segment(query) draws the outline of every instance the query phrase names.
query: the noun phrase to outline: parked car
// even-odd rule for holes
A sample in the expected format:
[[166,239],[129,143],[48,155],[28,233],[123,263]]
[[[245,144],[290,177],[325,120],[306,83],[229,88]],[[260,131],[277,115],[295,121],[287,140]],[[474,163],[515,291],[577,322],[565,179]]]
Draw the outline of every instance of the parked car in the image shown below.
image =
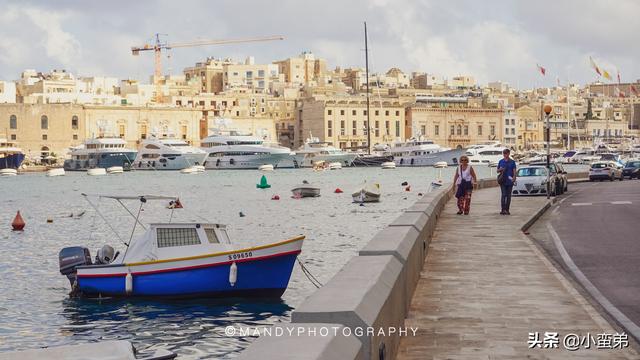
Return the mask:
[[623,180],[622,169],[619,165],[613,162],[605,161],[596,161],[591,164],[589,172],[589,181],[600,180],[608,180],[612,181],[616,179]]
[[[556,183],[556,189],[558,189],[557,194],[562,194],[568,190],[568,182],[566,174],[567,174],[562,164],[557,162],[553,162],[549,164],[549,168],[551,172],[551,174],[554,178]],[[531,166],[541,166],[546,167],[546,162],[537,162],[529,164]]]
[[[523,195],[547,195],[547,179],[548,171],[546,166],[524,166],[517,169],[517,181],[512,190],[512,195],[516,196]],[[552,196],[557,196],[559,188],[556,186],[561,183],[557,181],[556,175],[551,174],[549,178],[549,185],[550,183],[549,194]]]
[[623,169],[623,177],[629,177],[629,179],[634,179],[632,178],[640,179],[640,160],[628,160]]

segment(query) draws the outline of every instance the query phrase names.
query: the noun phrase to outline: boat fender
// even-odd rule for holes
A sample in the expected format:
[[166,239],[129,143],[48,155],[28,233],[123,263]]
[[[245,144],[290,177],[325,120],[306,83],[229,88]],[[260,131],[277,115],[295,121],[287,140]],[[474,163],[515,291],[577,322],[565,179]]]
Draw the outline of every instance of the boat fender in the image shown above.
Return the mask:
[[234,286],[237,280],[237,266],[235,262],[233,262],[230,267],[229,276],[229,282],[232,287]]
[[127,295],[130,295],[132,293],[133,289],[133,279],[132,275],[129,270],[126,276],[125,281],[125,291]]
[[411,192],[411,187],[409,186],[408,185],[405,189],[405,191],[409,192],[410,190]]
[[271,199],[272,200],[280,200],[280,199],[279,195],[273,195]]
[[343,193],[343,190],[339,188],[336,188],[334,192],[335,193]]

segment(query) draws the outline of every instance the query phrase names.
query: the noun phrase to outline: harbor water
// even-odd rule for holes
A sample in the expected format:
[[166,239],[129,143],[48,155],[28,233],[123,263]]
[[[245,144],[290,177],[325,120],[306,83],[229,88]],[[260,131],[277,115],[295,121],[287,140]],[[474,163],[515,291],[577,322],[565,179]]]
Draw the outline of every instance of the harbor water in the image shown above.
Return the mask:
[[[212,171],[189,175],[176,172],[130,172],[116,175],[88,176],[83,172],[67,172],[66,176],[48,178],[41,172],[0,179],[2,194],[0,205],[0,242],[3,247],[0,264],[0,352],[49,346],[111,340],[130,340],[140,351],[147,352],[162,348],[177,352],[183,359],[232,358],[249,345],[256,337],[225,336],[225,327],[266,326],[289,319],[291,311],[316,289],[299,268],[295,267],[287,290],[280,301],[201,299],[162,301],[110,299],[73,299],[69,297],[69,282],[58,271],[58,251],[63,247],[81,245],[89,247],[93,256],[102,245],[109,244],[121,252],[131,235],[134,219],[113,200],[102,200],[97,204],[117,233],[103,221],[83,198],[82,194],[153,195],[178,195],[184,208],[173,212],[173,221],[208,221],[227,224],[234,244],[249,246],[279,241],[301,234],[306,236],[300,259],[322,283],[327,281],[375,234],[431,188],[430,183],[440,176],[449,182],[456,168],[403,168],[384,170],[377,168],[345,168],[341,170],[317,172],[307,169],[286,169],[263,173],[254,170],[236,171]],[[365,180],[380,183],[383,195],[380,203],[361,206],[352,203],[350,193]],[[172,211],[165,209],[166,203],[147,204],[141,218],[142,222],[168,221]],[[291,199],[290,189],[304,180],[321,187],[321,196],[317,198]],[[18,209],[26,222],[25,232],[12,232],[9,225]],[[272,187],[263,191],[255,187],[264,173]],[[490,176],[490,168],[475,167],[479,177]],[[138,203],[131,201],[124,203],[133,211],[137,211]],[[411,186],[410,191],[400,184],[406,181]],[[277,193],[281,200],[270,200]],[[339,187],[344,193],[333,193]]]

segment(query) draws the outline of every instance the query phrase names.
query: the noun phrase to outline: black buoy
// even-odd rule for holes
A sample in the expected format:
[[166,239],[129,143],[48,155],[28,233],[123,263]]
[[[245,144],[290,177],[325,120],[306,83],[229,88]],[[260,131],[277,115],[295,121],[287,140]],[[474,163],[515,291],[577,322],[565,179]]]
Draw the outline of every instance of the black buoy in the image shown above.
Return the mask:
[[305,184],[309,184],[307,180],[303,180],[302,183]]
[[240,218],[241,217],[245,217],[245,215],[241,210],[239,213]]
[[407,180],[406,182],[405,180],[404,183],[403,181],[401,185],[403,186],[407,186],[408,184]]

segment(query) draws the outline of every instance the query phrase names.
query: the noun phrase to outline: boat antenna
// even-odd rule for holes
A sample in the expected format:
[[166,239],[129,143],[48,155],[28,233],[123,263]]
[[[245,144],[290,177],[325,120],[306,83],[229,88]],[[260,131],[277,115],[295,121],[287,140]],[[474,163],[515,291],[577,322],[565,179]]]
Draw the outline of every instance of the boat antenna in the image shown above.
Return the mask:
[[[122,239],[118,233],[113,227],[107,220],[96,206],[89,199],[87,195],[88,194],[83,193],[81,194],[94,210],[96,214],[98,214],[101,218],[112,231],[120,241],[121,242],[127,246],[129,245]],[[95,216],[94,219],[95,221]]]
[[365,46],[365,62],[366,84],[366,96],[367,120],[366,124],[367,136],[367,154],[371,154],[371,136],[370,131],[371,133],[370,120],[370,110],[369,87],[369,78],[368,55],[368,50],[367,29],[367,25],[365,20],[364,24]]

